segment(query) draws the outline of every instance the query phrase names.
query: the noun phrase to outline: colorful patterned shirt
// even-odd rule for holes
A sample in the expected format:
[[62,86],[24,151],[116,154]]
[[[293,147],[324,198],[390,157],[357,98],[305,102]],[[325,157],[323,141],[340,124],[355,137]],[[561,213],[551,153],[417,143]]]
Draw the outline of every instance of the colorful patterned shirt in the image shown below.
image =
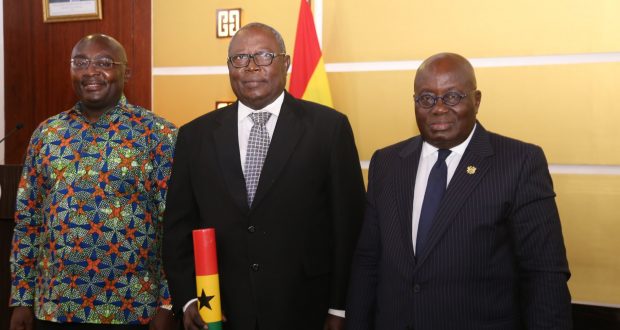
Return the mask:
[[176,127],[146,109],[132,105],[122,96],[118,104],[93,123],[89,123],[81,112],[81,103],[43,122],[33,133],[19,186],[16,204],[15,227],[10,259],[12,276],[11,306],[33,306],[36,318],[48,321],[107,324],[147,324],[159,305],[171,303],[161,260],[161,248],[165,199],[176,137]]

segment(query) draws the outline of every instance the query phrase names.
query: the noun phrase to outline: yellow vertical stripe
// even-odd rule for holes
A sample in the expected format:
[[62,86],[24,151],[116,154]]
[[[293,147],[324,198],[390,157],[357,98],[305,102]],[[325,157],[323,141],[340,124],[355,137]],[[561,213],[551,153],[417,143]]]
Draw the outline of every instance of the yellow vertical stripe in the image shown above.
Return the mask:
[[332,99],[328,81],[323,60],[323,57],[321,57],[314,71],[303,95],[302,99],[322,104],[331,107],[333,107]]
[[199,312],[203,320],[207,323],[221,321],[221,302],[219,286],[219,274],[213,274],[215,275],[196,276],[197,292],[198,304]]

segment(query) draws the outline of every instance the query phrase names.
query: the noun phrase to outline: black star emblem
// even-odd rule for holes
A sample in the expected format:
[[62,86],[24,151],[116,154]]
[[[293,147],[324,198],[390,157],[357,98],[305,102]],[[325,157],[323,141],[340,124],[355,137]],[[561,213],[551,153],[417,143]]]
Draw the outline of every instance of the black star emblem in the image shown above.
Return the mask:
[[212,309],[210,305],[210,300],[211,300],[215,297],[213,296],[207,296],[205,293],[204,289],[203,289],[200,297],[198,297],[199,306],[199,310],[204,307],[206,307],[210,310],[212,310]]

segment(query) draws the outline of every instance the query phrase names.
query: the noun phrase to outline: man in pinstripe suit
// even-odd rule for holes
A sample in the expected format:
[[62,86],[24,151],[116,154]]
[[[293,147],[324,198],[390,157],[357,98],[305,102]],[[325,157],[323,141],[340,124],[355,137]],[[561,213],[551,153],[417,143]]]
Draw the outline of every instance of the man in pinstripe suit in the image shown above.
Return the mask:
[[[426,59],[417,71],[414,84],[416,121],[421,135],[379,150],[374,154],[370,165],[366,216],[354,259],[346,313],[348,329],[427,329],[431,330],[450,329],[572,329],[571,300],[567,285],[570,275],[552,183],[544,153],[540,147],[488,132],[476,119],[482,93],[477,90],[473,67],[463,56],[443,52]],[[419,231],[431,170],[442,152],[446,154],[444,179],[447,186],[427,230]]]

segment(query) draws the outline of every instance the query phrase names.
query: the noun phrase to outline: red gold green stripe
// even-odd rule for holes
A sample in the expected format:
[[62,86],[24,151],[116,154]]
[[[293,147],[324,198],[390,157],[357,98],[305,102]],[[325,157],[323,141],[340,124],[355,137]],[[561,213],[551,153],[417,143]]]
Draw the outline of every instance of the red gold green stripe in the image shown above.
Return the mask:
[[212,228],[193,230],[194,251],[195,257],[196,283],[198,305],[198,309],[202,319],[209,327],[209,329],[214,330],[222,329],[222,324],[221,299],[219,287],[219,277],[217,265],[217,259],[215,237],[215,230]]

